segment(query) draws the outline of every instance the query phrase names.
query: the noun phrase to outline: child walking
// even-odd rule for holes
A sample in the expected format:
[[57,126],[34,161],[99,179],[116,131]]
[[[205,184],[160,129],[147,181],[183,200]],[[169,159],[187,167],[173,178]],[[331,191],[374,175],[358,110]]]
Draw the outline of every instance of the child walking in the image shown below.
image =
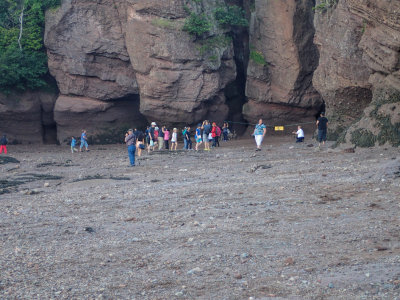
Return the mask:
[[72,135],[71,142],[71,153],[74,153],[75,150],[77,153],[78,149],[76,147],[76,140]]

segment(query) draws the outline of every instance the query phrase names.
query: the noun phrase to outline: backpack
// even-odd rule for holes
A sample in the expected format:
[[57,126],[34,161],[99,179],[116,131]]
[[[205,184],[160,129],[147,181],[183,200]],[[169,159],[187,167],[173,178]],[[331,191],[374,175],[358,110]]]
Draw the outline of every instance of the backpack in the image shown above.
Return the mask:
[[221,135],[221,131],[220,127],[217,126],[216,129],[216,135],[219,136]]
[[185,138],[186,133],[187,129],[184,129],[182,132],[183,137]]
[[0,141],[0,145],[7,145],[8,141],[6,137],[4,136],[3,136]]

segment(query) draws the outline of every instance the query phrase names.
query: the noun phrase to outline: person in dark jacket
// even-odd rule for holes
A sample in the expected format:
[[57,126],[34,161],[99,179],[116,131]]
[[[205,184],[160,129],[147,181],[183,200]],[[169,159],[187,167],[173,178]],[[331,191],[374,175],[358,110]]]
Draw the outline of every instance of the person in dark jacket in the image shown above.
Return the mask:
[[324,146],[327,138],[326,139],[327,134],[328,120],[325,116],[325,114],[323,111],[320,115],[320,116],[316,122],[316,125],[318,129],[318,135],[319,149],[321,146],[321,142]]

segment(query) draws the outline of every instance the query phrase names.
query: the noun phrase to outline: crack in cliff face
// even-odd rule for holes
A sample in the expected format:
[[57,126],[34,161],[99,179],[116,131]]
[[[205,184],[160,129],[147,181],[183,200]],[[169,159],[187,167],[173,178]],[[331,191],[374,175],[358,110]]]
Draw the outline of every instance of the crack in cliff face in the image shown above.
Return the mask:
[[[245,121],[242,114],[243,106],[246,102],[246,92],[245,94],[247,75],[247,70],[249,59],[249,27],[234,27],[231,33],[234,53],[234,60],[236,67],[236,79],[227,85],[224,91],[226,99],[226,103],[229,108],[228,120],[230,121],[242,123]],[[236,5],[242,8],[246,13],[248,21],[250,18],[250,8],[254,5],[254,1],[232,0],[228,0],[225,2],[229,5]],[[243,133],[246,127],[244,126],[232,125],[238,134]]]

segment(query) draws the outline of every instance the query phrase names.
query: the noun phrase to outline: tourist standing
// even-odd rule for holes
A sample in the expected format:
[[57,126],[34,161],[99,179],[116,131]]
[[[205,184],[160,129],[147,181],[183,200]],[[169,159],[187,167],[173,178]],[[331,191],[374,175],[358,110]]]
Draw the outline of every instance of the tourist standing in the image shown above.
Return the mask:
[[190,131],[191,128],[189,127],[187,127],[185,135],[185,138],[187,142],[187,148],[185,149],[189,150],[192,150],[191,132]]
[[170,133],[168,129],[164,126],[163,128],[164,138],[165,149],[168,150],[169,150],[169,141]]
[[212,141],[213,141],[212,147],[216,147],[217,137],[217,127],[215,122],[213,122],[212,125],[211,133],[212,137]]
[[125,142],[128,148],[128,154],[130,162],[130,166],[135,166],[135,157],[136,145],[135,147],[136,141],[136,137],[134,134],[132,129],[129,129],[127,133],[125,135]]
[[177,132],[178,132],[177,128],[174,128],[172,133],[171,144],[171,150],[175,150],[176,152],[177,148],[177,142],[178,144],[177,140],[178,136],[177,138]]
[[4,149],[4,153],[7,154],[7,148],[8,140],[5,134],[4,134],[0,141],[0,155],[3,151]]
[[323,111],[320,115],[320,116],[316,122],[316,125],[318,129],[318,135],[319,149],[321,146],[321,141],[324,146],[326,140],[327,134],[328,120],[325,116],[325,114]]
[[182,129],[182,133],[184,144],[184,145],[183,149],[186,150],[188,149],[187,145],[187,141],[186,136],[187,127],[184,127],[183,131]]
[[154,149],[155,135],[155,131],[156,123],[152,121],[151,126],[148,131],[149,144],[148,145],[148,152],[153,151]]
[[84,146],[87,152],[88,150],[89,152],[88,148],[87,135],[86,130],[82,130],[82,132],[80,142],[80,151],[81,153]]
[[224,142],[228,141],[229,130],[229,126],[228,122],[224,122],[223,124],[222,131],[223,137],[223,141],[226,141]]
[[211,132],[211,126],[208,120],[205,120],[203,123],[202,127],[201,129],[203,130],[203,134],[204,150],[210,151],[209,139],[209,135]]
[[163,127],[159,128],[158,133],[158,150],[162,150],[164,147],[164,128],[166,127],[162,126]]
[[254,135],[256,144],[257,146],[256,151],[261,151],[261,145],[265,136],[266,132],[266,125],[264,124],[262,119],[259,119],[259,121],[255,128],[253,135]]
[[198,149],[202,142],[201,130],[201,126],[203,126],[199,123],[196,129],[195,136],[195,141],[196,143],[195,150],[198,151]]
[[135,133],[137,139],[136,146],[136,147],[138,153],[138,157],[140,157],[143,149],[145,149],[144,140],[144,135],[142,131],[138,131],[136,135]]

